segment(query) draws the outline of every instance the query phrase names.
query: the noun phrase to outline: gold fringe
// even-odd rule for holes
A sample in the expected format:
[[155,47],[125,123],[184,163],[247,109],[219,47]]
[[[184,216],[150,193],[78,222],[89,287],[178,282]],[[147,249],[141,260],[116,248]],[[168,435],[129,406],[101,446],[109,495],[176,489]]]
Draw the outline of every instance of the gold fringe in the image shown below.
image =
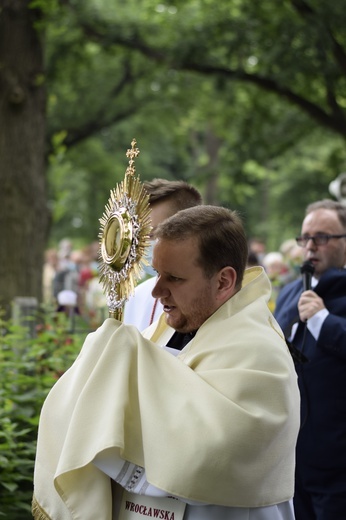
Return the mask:
[[49,516],[41,507],[35,497],[36,496],[33,496],[32,503],[32,514],[35,520],[53,520]]

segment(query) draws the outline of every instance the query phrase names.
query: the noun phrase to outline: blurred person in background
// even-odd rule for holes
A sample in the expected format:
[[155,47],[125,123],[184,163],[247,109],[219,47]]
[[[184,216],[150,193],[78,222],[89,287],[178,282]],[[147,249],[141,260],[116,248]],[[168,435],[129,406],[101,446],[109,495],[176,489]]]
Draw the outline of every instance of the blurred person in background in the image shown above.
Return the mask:
[[303,261],[304,257],[303,249],[299,246],[294,238],[284,241],[280,246],[279,250],[282,254],[286,262],[289,269],[289,275],[287,278],[287,282],[292,281],[296,279],[300,276],[300,268]]
[[255,237],[251,237],[248,241],[249,254],[254,253],[258,259],[259,265],[262,265],[262,262],[264,257],[266,253],[266,247],[265,243],[262,239]]
[[56,249],[52,248],[45,251],[45,259],[43,267],[43,275],[42,279],[43,283],[43,301],[45,305],[49,305],[51,306],[56,304],[56,300],[54,296],[53,285],[54,280],[58,267],[59,260],[58,257],[58,253]]
[[[166,219],[181,210],[198,205],[203,203],[202,196],[196,188],[184,181],[171,181],[159,178],[151,181],[144,182],[144,187],[149,196],[151,223],[154,233],[157,226]],[[152,238],[146,258],[148,265],[144,266],[145,274],[150,277],[138,285],[135,290],[134,294],[125,305],[123,323],[135,325],[139,330],[143,330],[156,320],[163,313],[163,308],[158,299],[153,297],[151,293],[156,283],[156,274],[152,267],[152,254],[154,242]]]
[[286,284],[289,279],[289,269],[284,257],[281,252],[277,251],[273,251],[268,253],[264,256],[262,260],[262,264],[265,269],[268,276],[271,282],[272,290],[271,297],[269,303],[270,310],[274,313],[277,297],[282,287]]

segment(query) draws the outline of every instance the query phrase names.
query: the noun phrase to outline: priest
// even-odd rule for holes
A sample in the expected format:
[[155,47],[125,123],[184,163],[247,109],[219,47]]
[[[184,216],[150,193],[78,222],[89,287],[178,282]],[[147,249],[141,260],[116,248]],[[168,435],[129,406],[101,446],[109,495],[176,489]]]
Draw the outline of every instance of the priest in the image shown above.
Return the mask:
[[143,333],[113,318],[108,318],[97,331],[89,335],[76,361],[54,386],[44,403],[40,420],[34,481],[33,516],[38,520],[121,520],[151,517],[181,520],[294,520],[292,501],[294,485],[295,447],[299,424],[299,394],[294,367],[281,330],[267,307],[272,286],[261,266],[246,270],[247,241],[241,220],[235,211],[213,206],[198,206],[178,212],[158,226],[152,260],[158,279],[152,293],[163,305],[164,315]]

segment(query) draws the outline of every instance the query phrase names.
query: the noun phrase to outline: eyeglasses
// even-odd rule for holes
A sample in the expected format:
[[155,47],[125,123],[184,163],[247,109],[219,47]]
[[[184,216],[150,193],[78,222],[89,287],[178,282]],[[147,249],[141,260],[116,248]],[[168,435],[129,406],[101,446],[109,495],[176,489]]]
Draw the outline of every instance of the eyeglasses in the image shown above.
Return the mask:
[[306,247],[307,244],[309,240],[312,240],[315,246],[319,246],[326,245],[330,239],[337,238],[345,238],[346,234],[333,235],[327,234],[320,234],[318,235],[312,236],[306,235],[298,237],[296,237],[296,241],[299,246],[302,247]]

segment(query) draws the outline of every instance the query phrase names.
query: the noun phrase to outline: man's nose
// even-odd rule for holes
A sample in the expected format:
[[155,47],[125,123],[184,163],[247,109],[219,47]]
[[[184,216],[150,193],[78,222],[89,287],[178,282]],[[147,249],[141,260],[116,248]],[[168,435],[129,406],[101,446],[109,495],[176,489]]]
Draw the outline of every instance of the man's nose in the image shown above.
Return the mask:
[[156,283],[151,293],[154,298],[162,298],[166,296],[169,292],[164,283],[161,277],[158,276],[157,279]]

